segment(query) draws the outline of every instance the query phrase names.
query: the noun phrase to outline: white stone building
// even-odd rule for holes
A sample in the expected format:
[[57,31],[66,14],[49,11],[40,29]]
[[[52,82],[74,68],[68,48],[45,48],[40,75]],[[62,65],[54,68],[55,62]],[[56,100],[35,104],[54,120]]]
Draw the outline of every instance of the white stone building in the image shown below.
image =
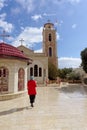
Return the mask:
[[17,92],[26,90],[27,80],[27,71],[28,65],[26,64],[30,64],[32,61],[32,60],[26,57],[22,52],[17,49],[17,48],[5,43],[0,43],[0,94],[7,93],[15,93]]

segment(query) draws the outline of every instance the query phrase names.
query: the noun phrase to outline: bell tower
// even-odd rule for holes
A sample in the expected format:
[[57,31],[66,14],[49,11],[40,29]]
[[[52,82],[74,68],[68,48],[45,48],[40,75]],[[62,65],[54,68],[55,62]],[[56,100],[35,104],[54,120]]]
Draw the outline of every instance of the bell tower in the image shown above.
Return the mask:
[[57,47],[56,34],[56,30],[53,23],[47,22],[49,23],[44,24],[43,31],[42,35],[43,33],[43,54],[44,52],[47,57],[48,55],[48,61],[52,63],[58,68],[58,62],[57,51]]

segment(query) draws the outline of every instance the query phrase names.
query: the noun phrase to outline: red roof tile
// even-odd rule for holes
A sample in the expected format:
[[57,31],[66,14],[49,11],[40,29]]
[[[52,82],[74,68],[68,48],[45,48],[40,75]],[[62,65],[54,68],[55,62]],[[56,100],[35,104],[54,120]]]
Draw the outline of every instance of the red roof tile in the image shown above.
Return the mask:
[[15,47],[11,45],[4,43],[0,43],[0,57],[2,56],[6,56],[10,57],[8,56],[12,57],[21,58],[22,59],[29,60],[29,58],[28,58],[19,50]]

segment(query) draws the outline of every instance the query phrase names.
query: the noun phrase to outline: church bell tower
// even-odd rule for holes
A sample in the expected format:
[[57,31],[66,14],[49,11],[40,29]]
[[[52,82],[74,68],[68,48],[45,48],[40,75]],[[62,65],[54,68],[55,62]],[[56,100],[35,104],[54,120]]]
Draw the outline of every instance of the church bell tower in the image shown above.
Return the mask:
[[48,55],[48,61],[53,64],[58,68],[58,62],[57,51],[57,47],[56,34],[56,30],[53,23],[47,22],[49,23],[44,24],[43,31],[43,54],[44,52],[47,57]]

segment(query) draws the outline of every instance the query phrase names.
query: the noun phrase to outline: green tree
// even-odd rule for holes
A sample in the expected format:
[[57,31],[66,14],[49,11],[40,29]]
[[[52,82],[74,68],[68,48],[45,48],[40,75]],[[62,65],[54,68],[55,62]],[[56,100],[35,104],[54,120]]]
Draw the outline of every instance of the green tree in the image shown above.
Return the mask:
[[84,71],[87,73],[87,48],[86,48],[82,51],[81,52],[81,57],[82,61],[81,66],[82,66]]
[[63,79],[66,79],[67,74],[71,73],[72,72],[72,68],[64,68],[62,69],[58,69],[58,76]]
[[80,74],[79,73],[75,73],[73,70],[71,73],[67,75],[67,79],[70,80],[74,80],[72,81],[76,80],[80,80]]
[[48,76],[50,80],[55,80],[57,77],[57,69],[55,65],[49,62],[48,65]]

